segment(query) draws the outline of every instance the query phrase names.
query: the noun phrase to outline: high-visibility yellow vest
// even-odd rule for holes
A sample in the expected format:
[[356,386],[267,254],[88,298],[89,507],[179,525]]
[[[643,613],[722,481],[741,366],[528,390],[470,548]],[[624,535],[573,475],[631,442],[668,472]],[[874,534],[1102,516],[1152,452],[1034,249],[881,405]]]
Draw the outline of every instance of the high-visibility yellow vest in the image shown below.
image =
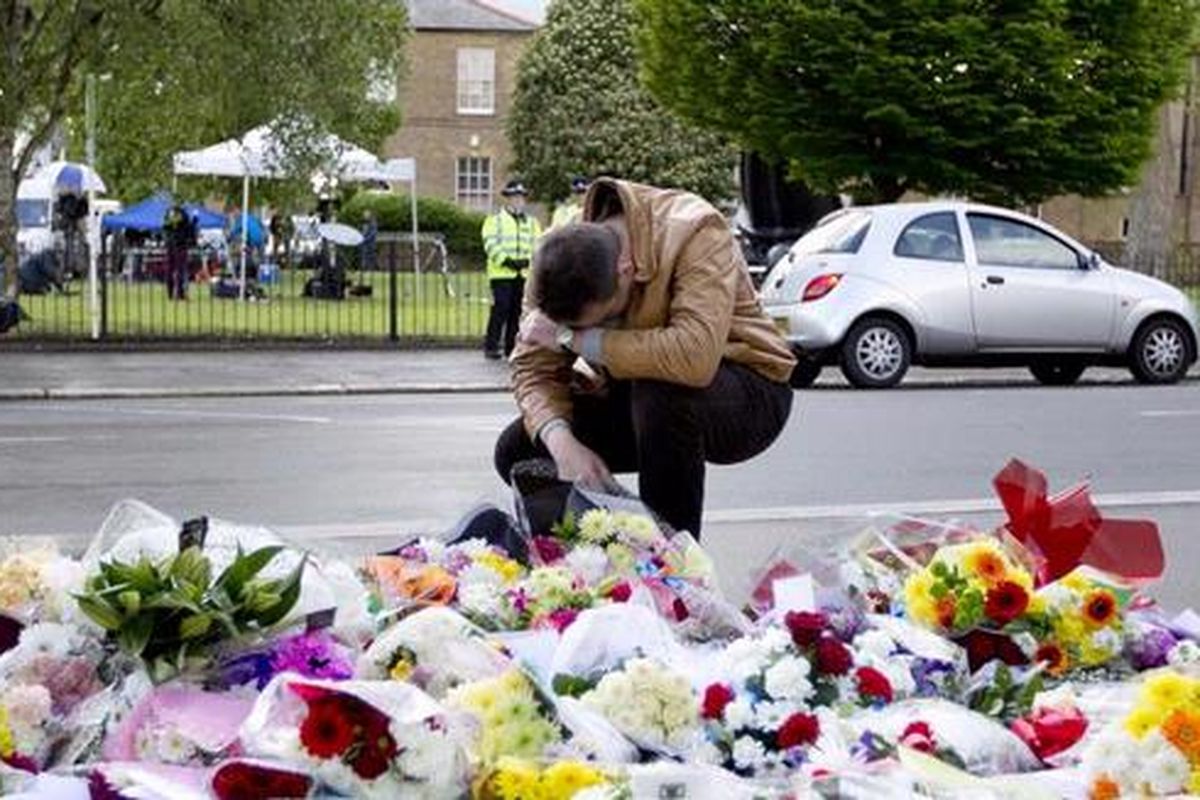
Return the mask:
[[486,217],[481,232],[484,249],[487,255],[487,274],[489,279],[509,279],[521,277],[524,272],[505,266],[504,262],[509,259],[524,260],[528,264],[532,259],[536,241],[542,232],[537,218],[527,214],[518,219],[506,208]]
[[556,207],[552,219],[550,229],[556,229],[569,224],[579,221],[582,213],[582,207],[580,203],[566,201]]

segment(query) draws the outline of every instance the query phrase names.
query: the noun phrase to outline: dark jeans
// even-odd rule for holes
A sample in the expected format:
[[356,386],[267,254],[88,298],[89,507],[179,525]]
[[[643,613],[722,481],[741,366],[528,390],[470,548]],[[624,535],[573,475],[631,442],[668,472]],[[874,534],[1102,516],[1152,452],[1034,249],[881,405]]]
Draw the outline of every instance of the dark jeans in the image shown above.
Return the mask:
[[[712,383],[702,390],[656,380],[637,380],[611,383],[607,396],[575,395],[572,431],[582,443],[597,453],[614,473],[638,472],[641,500],[678,530],[687,530],[699,537],[703,504],[706,463],[731,464],[747,460],[769,448],[787,423],[794,393],[788,385],[771,381],[742,366],[723,361]],[[520,418],[504,429],[496,445],[495,464],[500,476],[507,482],[514,464],[525,459],[550,456],[542,443],[530,441]]]
[[484,345],[485,352],[500,352],[501,336],[503,331],[503,352],[506,357],[510,355],[515,346],[519,326],[524,288],[524,280],[520,278],[512,279],[491,279],[490,283],[493,299],[488,321]]
[[169,299],[174,300],[186,299],[186,291],[189,278],[189,267],[188,260],[189,254],[187,249],[170,247],[167,251],[167,289]]

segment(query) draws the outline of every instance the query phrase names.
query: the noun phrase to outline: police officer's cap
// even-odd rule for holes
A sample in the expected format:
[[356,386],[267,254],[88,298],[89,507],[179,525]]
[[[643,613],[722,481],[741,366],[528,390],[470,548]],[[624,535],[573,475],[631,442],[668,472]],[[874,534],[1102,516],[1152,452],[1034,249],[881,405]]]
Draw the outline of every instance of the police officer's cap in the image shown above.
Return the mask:
[[501,195],[506,197],[513,196],[524,196],[528,194],[527,190],[522,181],[518,179],[512,179],[507,182],[501,191]]
[[571,192],[578,194],[583,194],[588,190],[590,183],[587,178],[580,176],[574,176],[571,180]]

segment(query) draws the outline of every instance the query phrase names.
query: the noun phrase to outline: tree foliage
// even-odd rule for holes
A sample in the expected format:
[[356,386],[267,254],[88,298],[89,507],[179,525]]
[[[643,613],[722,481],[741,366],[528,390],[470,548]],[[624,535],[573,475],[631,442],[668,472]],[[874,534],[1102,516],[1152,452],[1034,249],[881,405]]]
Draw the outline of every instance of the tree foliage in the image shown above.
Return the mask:
[[683,122],[656,102],[640,84],[633,35],[632,4],[627,0],[556,0],[550,5],[546,25],[537,33],[522,55],[507,133],[515,152],[514,168],[540,200],[561,200],[568,192],[571,175],[609,175],[642,182],[689,189],[716,201],[731,196],[734,155],[722,138]]
[[796,175],[823,191],[848,191],[864,199],[893,200],[909,190],[960,194],[1012,202],[1029,202],[1064,193],[1101,194],[1134,182],[1140,164],[1148,157],[1158,108],[1178,87],[1193,40],[1196,12],[1195,0],[894,0],[636,0],[639,54],[647,84],[662,102],[687,119],[734,137],[742,145],[788,161]]
[[[327,131],[374,149],[400,122],[394,100],[367,97],[375,81],[398,78],[407,28],[404,5],[393,0],[65,0],[0,0],[0,40],[4,61],[0,79],[0,255],[6,265],[13,263],[15,228],[12,206],[17,184],[32,155],[58,126],[67,126],[73,157],[83,158],[84,123],[83,86],[86,72],[107,77],[98,83],[98,168],[115,195],[132,200],[170,182],[172,153],[239,135],[256,125],[280,119],[288,121],[282,136],[298,155],[297,166],[317,155],[307,146]],[[15,149],[18,130],[33,134],[18,153]]]

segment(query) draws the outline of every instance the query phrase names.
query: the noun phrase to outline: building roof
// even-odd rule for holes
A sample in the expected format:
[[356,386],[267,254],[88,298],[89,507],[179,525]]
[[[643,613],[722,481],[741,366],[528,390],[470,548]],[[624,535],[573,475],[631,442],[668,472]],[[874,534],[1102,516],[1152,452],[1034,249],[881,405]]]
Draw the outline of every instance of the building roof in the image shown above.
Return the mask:
[[458,30],[532,32],[538,28],[536,23],[478,0],[406,0],[411,26],[417,30]]

